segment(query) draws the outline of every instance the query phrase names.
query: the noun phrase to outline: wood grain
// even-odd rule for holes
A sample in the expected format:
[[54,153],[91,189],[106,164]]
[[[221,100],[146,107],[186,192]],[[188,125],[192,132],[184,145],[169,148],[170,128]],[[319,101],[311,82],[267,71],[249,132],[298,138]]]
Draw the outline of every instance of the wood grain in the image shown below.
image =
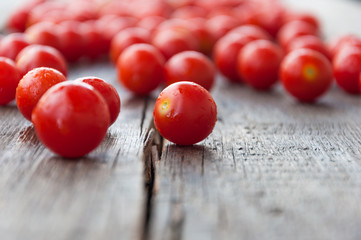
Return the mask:
[[1,107],[0,112],[0,134],[1,138],[0,153],[0,230],[2,239],[133,239],[138,239],[142,238],[146,197],[144,193],[144,165],[142,161],[143,146],[148,126],[143,121],[150,122],[151,115],[148,108],[147,99],[135,98],[120,88],[115,82],[115,69],[106,62],[96,64],[80,64],[72,69],[70,79],[82,76],[95,75],[111,82],[117,87],[122,99],[122,109],[119,118],[109,130],[106,138],[98,149],[85,158],[78,160],[62,159],[43,147],[38,141],[34,133],[33,127],[20,114],[15,106]]
[[[150,235],[150,239],[260,239],[313,239],[361,239],[361,208],[359,202],[361,198],[361,116],[361,100],[359,96],[350,96],[335,87],[315,105],[302,104],[289,97],[279,85],[272,93],[260,93],[243,86],[227,84],[219,78],[218,85],[213,92],[219,111],[217,124],[213,133],[203,142],[191,147],[181,147],[165,141],[159,159],[155,161],[155,179]],[[326,30],[326,38],[329,39],[345,32],[352,27],[357,35],[360,29],[356,29],[353,19],[358,18],[361,8],[359,4],[342,1],[284,1],[295,9],[311,9],[320,16]],[[341,19],[334,17],[340,14],[348,16]],[[336,10],[348,9],[347,14]]]

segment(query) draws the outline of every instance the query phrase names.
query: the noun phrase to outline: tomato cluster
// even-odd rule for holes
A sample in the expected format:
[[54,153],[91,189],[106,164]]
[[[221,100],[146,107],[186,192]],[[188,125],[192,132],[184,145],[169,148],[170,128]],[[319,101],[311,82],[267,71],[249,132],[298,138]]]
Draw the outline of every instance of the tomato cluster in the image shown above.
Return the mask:
[[[279,81],[290,95],[303,102],[313,102],[326,93],[334,79],[339,87],[349,93],[358,94],[361,90],[361,39],[353,35],[346,35],[327,44],[321,38],[321,25],[316,16],[307,12],[292,11],[276,0],[247,1],[233,0],[221,1],[217,0],[173,1],[160,0],[108,1],[82,0],[64,1],[31,0],[12,14],[8,22],[8,30],[21,32],[2,37],[0,44],[0,55],[14,60],[7,60],[0,64],[13,76],[6,81],[0,81],[0,94],[4,86],[8,86],[9,92],[2,102],[6,104],[14,93],[14,87],[22,76],[18,90],[19,94],[23,91],[21,87],[38,80],[30,70],[39,67],[49,67],[57,69],[56,74],[37,86],[43,90],[36,93],[42,95],[53,83],[63,82],[64,77],[59,77],[60,71],[65,77],[67,73],[66,61],[71,62],[86,58],[97,59],[107,54],[115,65],[119,82],[127,89],[136,95],[144,96],[150,94],[160,87],[166,87],[159,96],[154,109],[155,126],[164,137],[176,143],[186,145],[202,141],[212,130],[216,120],[216,105],[209,92],[214,85],[217,70],[232,83],[243,83],[256,90],[265,91],[272,89]],[[114,122],[119,111],[120,100],[107,98],[114,90],[110,88],[97,88],[101,83],[95,79],[85,79],[76,81],[91,84],[104,96],[110,110],[110,123]],[[19,109],[29,121],[34,111],[38,113],[37,121],[48,115],[36,103],[40,97],[36,98],[28,94],[29,99],[24,105],[18,100]],[[49,91],[60,97],[63,90],[72,93],[74,85],[59,84],[59,89]],[[39,104],[49,107],[53,95],[45,94],[49,99]],[[18,72],[12,70],[15,66]],[[186,128],[192,129],[189,133]]]

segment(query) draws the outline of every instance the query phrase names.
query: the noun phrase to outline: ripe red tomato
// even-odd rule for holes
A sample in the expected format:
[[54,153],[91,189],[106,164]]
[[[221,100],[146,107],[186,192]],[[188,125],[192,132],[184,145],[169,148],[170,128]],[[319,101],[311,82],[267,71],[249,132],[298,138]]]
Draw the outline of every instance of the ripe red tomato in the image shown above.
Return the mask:
[[29,41],[26,38],[24,34],[20,33],[13,33],[6,36],[1,40],[0,47],[0,56],[9,58],[13,60],[15,60],[17,55],[18,55],[21,50],[30,45]]
[[28,72],[20,81],[16,89],[16,99],[17,105],[19,110],[22,114],[27,120],[31,121],[31,114],[34,108],[41,97],[49,88],[56,84],[67,80],[61,72],[51,68],[41,68],[36,68]]
[[88,84],[70,81],[58,84],[49,89],[41,98],[35,108],[32,114],[32,119],[35,129],[36,134],[41,142],[52,151],[61,156],[69,158],[77,158],[86,155],[98,146],[104,138],[110,123],[110,117],[108,107],[104,99],[95,89]]
[[0,105],[5,105],[15,99],[15,96],[16,88],[20,80],[20,75],[15,65],[14,61],[8,58],[2,57],[0,57]]
[[360,94],[359,83],[359,75],[361,71],[361,48],[350,45],[341,48],[333,58],[333,71],[336,82],[340,88],[351,94]]
[[160,30],[156,31],[152,39],[152,43],[155,47],[159,49],[166,59],[168,59],[172,56],[180,52],[190,50],[195,50],[195,51],[199,49],[197,38],[193,35],[191,31],[184,28],[180,30],[171,28],[172,29]]
[[57,24],[50,22],[39,22],[29,27],[25,32],[26,38],[28,39],[30,43],[34,44],[45,45],[53,47],[57,49],[61,48],[60,47],[58,28],[59,28]]
[[283,58],[283,51],[279,46],[268,40],[256,40],[243,47],[238,56],[238,70],[241,76],[245,82],[254,88],[260,90],[267,90],[271,88],[277,81],[279,77],[279,70],[280,64]]
[[288,45],[286,51],[290,52],[296,49],[303,48],[311,49],[320,52],[330,60],[331,60],[331,57],[329,52],[326,46],[322,40],[318,37],[311,35],[305,35],[296,38],[291,41]]
[[135,44],[125,49],[118,59],[116,66],[118,74],[118,81],[126,88],[134,93],[138,95],[148,95],[152,91],[158,87],[164,80],[164,58],[159,50],[153,46],[149,44]]
[[80,30],[83,37],[85,46],[84,47],[84,56],[85,56],[93,60],[97,59],[104,55],[108,52],[109,48],[107,40],[104,37],[101,30],[99,29],[98,28],[95,20],[89,20],[87,21],[82,23],[80,27]]
[[108,83],[102,79],[95,77],[84,77],[74,80],[81,82],[86,83],[90,85],[96,89],[102,96],[105,100],[108,106],[110,114],[110,125],[114,123],[116,120],[119,114],[121,106],[121,103],[120,98],[116,89],[109,83]]
[[58,25],[58,36],[60,45],[59,48],[60,51],[67,60],[71,62],[75,62],[79,60],[83,55],[84,57],[85,49],[84,47],[86,42],[83,35],[81,34],[81,30],[80,23],[76,21],[66,21]]
[[134,44],[139,43],[150,43],[151,36],[149,32],[149,31],[146,30],[138,27],[133,27],[135,28],[127,28],[119,32],[112,40],[110,48],[110,58],[113,63],[116,63],[117,60],[120,55],[124,49]]
[[16,59],[16,65],[19,70],[21,75],[23,76],[29,71],[35,68],[42,67],[48,67],[56,69],[62,73],[66,76],[67,74],[67,65],[65,60],[63,56],[59,51],[54,48],[49,46],[37,45],[30,45],[22,50],[18,55]]
[[166,20],[166,18],[159,16],[147,16],[149,17],[142,18],[137,24],[137,26],[143,28],[147,30],[151,33],[153,33],[162,22]]
[[307,49],[297,49],[287,55],[281,63],[281,71],[280,69],[281,78],[284,88],[292,95],[299,100],[305,102],[312,102],[314,101],[328,90],[331,85],[333,78],[332,71],[332,67],[328,59],[323,55],[315,50]]
[[273,39],[271,35],[263,29],[260,27],[254,25],[246,24],[244,25],[242,25],[231,30],[227,35],[230,34],[235,33],[240,34],[246,37],[249,37],[255,40],[258,39],[272,40]]
[[243,82],[242,78],[239,76],[237,68],[237,58],[240,51],[245,45],[253,40],[252,38],[245,36],[241,34],[235,34],[231,33],[226,35],[217,41],[214,47],[213,59],[218,69],[226,78],[232,82]]
[[163,137],[174,143],[181,145],[191,145],[199,142],[206,138],[213,130],[214,127],[217,120],[217,106],[210,93],[198,84],[190,82],[177,82],[165,88],[160,94],[156,101],[153,114],[155,127]]
[[351,34],[347,34],[349,35],[344,35],[333,40],[327,44],[327,46],[332,58],[337,54],[337,52],[345,46],[350,45],[361,47],[361,40],[358,36]]
[[200,85],[205,88],[209,91],[212,87],[214,82],[216,70],[213,64],[206,56],[201,53],[194,51],[185,51],[175,55],[169,59],[166,63],[164,67],[165,71],[165,80],[166,86],[176,82],[185,81],[189,81],[194,82]]
[[240,25],[236,18],[226,15],[218,15],[212,17],[208,19],[206,23],[206,27],[207,29],[216,41],[222,37],[231,30],[236,27]]
[[318,36],[319,34],[318,29],[316,28],[312,25],[306,22],[302,21],[293,21],[287,23],[282,26],[278,33],[277,38],[278,42],[282,47],[282,48],[286,50],[288,48],[288,44],[294,39],[301,36],[307,35],[311,35]]
[[318,19],[316,16],[309,12],[287,12],[284,16],[284,23],[287,23],[293,21],[303,21],[308,23],[314,26],[315,28],[320,29],[320,24]]

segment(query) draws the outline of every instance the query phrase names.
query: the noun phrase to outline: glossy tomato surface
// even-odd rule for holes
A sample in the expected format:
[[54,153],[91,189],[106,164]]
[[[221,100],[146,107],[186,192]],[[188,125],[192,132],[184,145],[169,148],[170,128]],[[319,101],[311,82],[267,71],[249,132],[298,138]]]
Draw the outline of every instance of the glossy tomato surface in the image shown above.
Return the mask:
[[283,51],[281,47],[272,42],[268,40],[256,40],[246,45],[240,52],[238,56],[238,70],[241,76],[247,84],[258,90],[267,90],[271,88],[278,80],[279,76],[279,70],[280,64],[283,58]]
[[212,87],[214,83],[215,75],[215,67],[211,61],[207,57],[201,53],[194,51],[185,51],[175,55],[168,60],[165,65],[165,80],[166,86],[176,82],[185,81],[189,81],[194,82],[204,87],[209,91]]
[[152,91],[158,87],[164,80],[164,65],[165,61],[164,58],[158,49],[151,45],[147,44],[135,44],[125,49],[118,59],[117,63],[118,81],[126,88],[130,91],[137,95],[148,95]]
[[98,146],[104,138],[110,123],[110,117],[108,107],[103,97],[92,87],[88,84],[70,81],[56,85],[50,89],[42,96],[32,114],[32,119],[35,129],[36,134],[41,142],[52,151],[64,157],[71,158],[81,157],[87,154]]
[[0,105],[5,105],[15,99],[15,95],[16,89],[21,77],[15,65],[14,61],[8,58],[2,57],[0,57]]
[[51,87],[56,84],[67,80],[61,72],[51,68],[35,68],[27,73],[20,81],[16,89],[16,102],[19,110],[22,114],[27,120],[31,121],[31,115],[34,108],[43,94]]
[[321,53],[325,56],[331,61],[331,56],[328,49],[326,45],[319,37],[311,35],[304,35],[306,36],[301,36],[294,39],[288,44],[286,51],[290,52],[297,49],[304,48],[311,49],[317,51]]
[[337,52],[333,59],[333,70],[336,82],[340,88],[348,93],[355,94],[360,94],[359,83],[359,75],[361,71],[361,48],[355,46],[349,45],[350,46],[345,46]]
[[108,83],[102,79],[95,77],[84,77],[74,80],[81,82],[86,83],[90,85],[96,89],[102,96],[105,100],[108,106],[110,114],[110,124],[113,124],[116,120],[119,114],[121,106],[121,101],[118,93],[116,89],[109,83]]
[[1,40],[0,47],[0,56],[9,58],[13,60],[15,60],[17,55],[18,55],[21,50],[30,45],[30,43],[27,39],[23,33],[13,33],[8,35],[7,35]]
[[16,65],[19,70],[21,75],[23,76],[32,69],[40,67],[47,67],[56,69],[66,76],[67,74],[67,64],[63,56],[59,51],[54,48],[49,46],[37,45],[30,45],[22,50],[18,55],[16,59]]
[[333,79],[332,68],[331,64],[325,56],[315,50],[307,49],[297,49],[287,55],[281,63],[281,71],[280,69],[281,78],[284,88],[292,95],[299,100],[305,102],[313,102],[327,91],[331,85]]
[[217,106],[210,93],[206,89],[195,83],[189,82],[177,82],[165,88],[160,94],[156,101],[156,102],[153,114],[155,127],[163,137],[174,143],[181,145],[191,145],[199,142],[206,138],[212,131],[217,120]]

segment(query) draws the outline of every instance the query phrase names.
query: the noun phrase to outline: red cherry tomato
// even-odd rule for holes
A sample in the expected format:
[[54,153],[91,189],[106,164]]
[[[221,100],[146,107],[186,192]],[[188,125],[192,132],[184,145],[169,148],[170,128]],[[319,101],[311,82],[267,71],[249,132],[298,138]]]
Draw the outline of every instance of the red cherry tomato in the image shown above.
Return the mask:
[[113,63],[116,63],[117,60],[123,50],[133,44],[140,43],[150,43],[150,39],[151,39],[150,33],[146,30],[141,28],[126,28],[118,33],[112,40],[110,50],[110,58]]
[[311,49],[317,51],[321,53],[331,61],[331,57],[329,52],[326,46],[320,38],[312,35],[305,35],[296,38],[291,41],[288,45],[286,51],[290,52],[296,49],[303,48]]
[[319,34],[318,29],[316,28],[312,25],[306,22],[302,21],[293,21],[287,23],[282,26],[278,33],[277,38],[278,42],[282,47],[282,48],[286,50],[288,48],[288,44],[294,39],[301,36],[307,35],[311,35],[318,36]]
[[186,19],[190,18],[203,17],[205,18],[207,15],[207,11],[203,8],[197,6],[193,6],[189,5],[187,6],[185,6],[175,9],[171,16],[173,18],[177,18]]
[[153,33],[162,22],[166,20],[166,18],[159,16],[147,16],[149,17],[142,18],[137,24],[137,26],[143,28],[147,30],[151,33]]
[[74,80],[81,82],[86,83],[90,85],[96,89],[102,96],[105,100],[108,106],[110,114],[110,125],[114,123],[116,120],[119,114],[121,106],[121,103],[120,98],[116,89],[109,83],[108,83],[102,79],[95,77],[83,77],[85,78],[81,78]]
[[185,81],[189,81],[194,82],[200,85],[205,88],[209,91],[212,87],[214,82],[215,76],[215,68],[213,64],[206,56],[201,53],[194,51],[185,51],[175,55],[168,60],[165,65],[165,80],[166,86],[176,82]]
[[153,114],[155,127],[163,137],[174,143],[181,145],[191,145],[199,142],[206,138],[212,131],[217,120],[217,106],[210,93],[198,84],[190,82],[177,82],[165,88],[160,94],[156,101]]
[[81,33],[81,26],[80,22],[74,21],[66,21],[58,25],[58,36],[60,44],[59,50],[63,55],[69,62],[75,62],[79,60],[83,55],[84,57],[85,49],[84,47],[86,42],[83,35]]
[[320,29],[320,25],[319,21],[317,17],[311,13],[307,12],[289,12],[284,15],[284,23],[287,23],[293,21],[303,21],[308,23],[312,25],[317,29]]
[[13,33],[6,36],[1,40],[0,45],[0,56],[9,58],[13,60],[15,60],[17,55],[18,55],[21,50],[30,45],[29,41],[26,38],[24,34],[20,33]]
[[315,50],[307,49],[297,49],[287,55],[281,63],[281,71],[280,69],[282,83],[286,90],[297,99],[304,102],[313,102],[328,90],[331,85],[333,77],[332,72],[332,67],[328,59],[323,55]]
[[237,66],[237,58],[240,51],[245,45],[253,40],[252,38],[245,36],[241,34],[235,34],[231,33],[226,35],[217,41],[214,48],[213,58],[216,65],[218,69],[226,78],[232,82],[241,82],[243,81],[238,73]]
[[195,51],[199,49],[197,38],[193,35],[191,31],[184,28],[182,30],[174,29],[158,30],[154,35],[152,40],[152,44],[161,51],[165,58],[168,59],[172,56],[180,52],[189,50],[193,50]]
[[15,96],[16,88],[20,80],[20,75],[15,65],[14,61],[8,58],[2,57],[0,57],[0,105],[5,105],[15,99]]
[[26,38],[28,39],[30,43],[34,44],[45,45],[53,47],[57,49],[61,48],[60,47],[58,28],[59,28],[57,24],[50,22],[39,22],[29,27],[25,32]]
[[327,44],[327,46],[332,58],[337,54],[337,52],[345,46],[348,45],[352,45],[356,46],[361,47],[361,40],[358,36],[351,34],[347,34],[349,35],[344,35],[333,40]]
[[271,88],[277,81],[279,76],[279,69],[283,56],[283,51],[279,46],[268,40],[256,40],[243,47],[238,56],[238,70],[245,82],[251,86],[256,89],[263,90],[267,90]]
[[31,121],[31,114],[34,108],[41,97],[49,88],[56,84],[67,80],[61,72],[51,68],[35,68],[27,73],[20,81],[16,89],[16,99],[17,105],[19,110],[22,114],[27,120]]
[[236,18],[226,15],[218,15],[208,19],[206,23],[206,27],[213,37],[213,39],[217,40],[224,36],[225,34],[234,28],[240,25]]
[[340,88],[351,94],[360,94],[359,83],[359,75],[361,71],[361,48],[350,45],[341,48],[333,58],[333,71],[336,82]]
[[48,67],[56,69],[62,73],[66,76],[67,74],[67,65],[65,60],[63,56],[59,51],[54,48],[49,46],[37,45],[30,45],[22,50],[18,55],[16,59],[16,65],[20,72],[22,76],[26,74],[29,71],[35,68],[42,67]]
[[255,40],[258,39],[272,40],[272,36],[266,31],[260,27],[254,25],[246,24],[244,25],[242,25],[231,30],[227,35],[233,33],[240,34],[246,37],[249,37]]
[[107,40],[104,37],[101,30],[99,29],[98,28],[95,20],[88,20],[90,21],[83,22],[80,27],[80,30],[83,37],[85,46],[84,47],[84,55],[92,60],[97,59],[106,54],[107,54],[109,48]]
[[158,87],[164,80],[164,58],[159,50],[153,46],[149,44],[135,44],[125,49],[118,59],[117,62],[118,81],[126,88],[134,93],[138,95],[148,95],[152,91]]
[[110,121],[110,117],[108,107],[103,97],[92,87],[88,84],[71,82],[66,82],[55,85],[51,88],[41,97],[32,114],[32,119],[35,129],[36,134],[41,142],[52,151],[64,157],[71,158],[76,158],[84,156],[96,148],[105,137]]

